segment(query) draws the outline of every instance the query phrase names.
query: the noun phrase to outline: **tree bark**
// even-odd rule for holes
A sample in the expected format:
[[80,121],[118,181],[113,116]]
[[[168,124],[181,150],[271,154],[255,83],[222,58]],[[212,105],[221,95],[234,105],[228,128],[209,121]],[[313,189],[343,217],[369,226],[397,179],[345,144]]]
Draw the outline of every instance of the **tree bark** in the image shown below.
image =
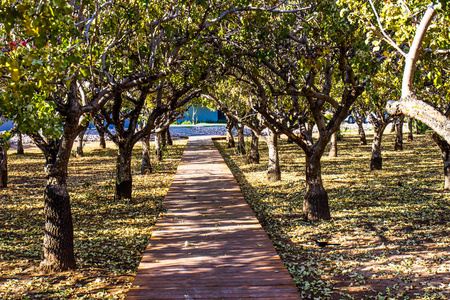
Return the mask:
[[161,131],[160,136],[161,134],[160,144],[161,142],[161,148],[164,149],[166,148],[167,142],[167,137],[166,130],[162,130],[164,131]]
[[237,150],[239,154],[244,155],[246,154],[245,146],[244,129],[244,124],[241,123],[240,126],[238,123],[237,125],[238,141],[238,143]]
[[19,155],[23,155],[24,154],[23,141],[22,134],[21,132],[17,132],[17,152],[15,152]]
[[372,145],[372,155],[370,165],[370,171],[377,170],[382,170],[382,154],[381,147],[383,134],[387,126],[392,119],[389,117],[385,118],[384,113],[385,112],[377,113],[374,112],[369,115],[369,122],[373,125],[374,131],[374,135]]
[[410,118],[408,120],[408,136],[407,140],[409,141],[413,141],[413,120],[414,119]]
[[251,145],[250,152],[248,156],[248,163],[251,164],[259,164],[260,160],[259,149],[259,139],[257,135],[252,131],[251,132]]
[[396,136],[394,148],[395,151],[403,151],[403,123],[404,117],[402,116],[398,118],[397,119],[395,124],[396,128]]
[[156,133],[155,136],[155,159],[157,162],[161,162],[162,160],[162,142],[161,144],[162,137],[160,133]]
[[71,131],[75,128],[66,128],[67,133],[64,134],[61,142],[53,140],[46,148],[44,153],[46,157],[45,170],[47,179],[47,183],[44,193],[45,235],[44,233],[43,252],[44,260],[41,262],[40,267],[42,271],[47,273],[64,271],[70,269],[74,269],[76,265],[74,254],[73,233],[73,226],[70,201],[70,197],[67,188],[67,169],[74,141],[77,134]]
[[102,149],[106,149],[106,146],[105,133],[103,132],[100,133],[99,131],[99,147]]
[[390,131],[392,133],[393,133],[397,130],[396,129],[397,118],[394,118],[392,124]]
[[226,137],[228,148],[233,148],[235,147],[235,143],[234,138],[232,134],[232,130],[235,122],[229,117],[227,117],[226,124]]
[[357,124],[358,128],[358,132],[360,139],[360,144],[363,145],[367,145],[367,141],[363,125],[363,120],[364,116],[359,115],[361,114],[356,114],[355,120]]
[[331,137],[330,149],[329,153],[329,157],[337,157],[338,150],[337,143],[337,132],[334,132]]
[[7,152],[6,148],[3,143],[2,139],[0,139],[0,188],[4,188],[7,187],[8,178],[7,165]]
[[303,212],[305,219],[315,221],[323,219],[327,220],[331,219],[330,214],[328,200],[328,192],[324,189],[321,174],[321,165],[320,158],[315,155],[310,156],[306,155],[306,192],[303,203]]
[[278,135],[269,129],[269,134],[266,138],[268,149],[268,163],[267,180],[271,182],[281,180],[281,172],[279,163],[278,144]]
[[450,144],[440,137],[437,133],[433,133],[432,137],[440,149],[442,158],[443,159],[444,173],[444,186],[443,191],[448,192],[450,191]]
[[132,147],[123,143],[119,143],[119,148],[118,153],[116,171],[117,169],[116,180],[116,192],[115,196],[116,200],[132,199],[132,180],[131,167]]
[[143,149],[142,156],[141,170],[141,174],[149,174],[153,173],[153,171],[151,163],[151,154],[150,139],[150,135],[148,135],[141,140]]
[[371,171],[376,170],[382,170],[382,155],[381,146],[383,133],[386,125],[381,125],[381,124],[377,126],[374,126],[374,135],[372,145],[372,155],[371,159],[370,168]]
[[102,149],[106,149],[105,131],[103,127],[99,124],[96,123],[101,121],[94,119],[94,125],[99,135],[99,147]]
[[44,195],[45,234],[44,239],[44,259],[41,263],[40,268],[45,272],[57,272],[75,268],[74,248],[73,243],[73,228],[69,193],[68,195],[66,180],[65,176],[60,177],[56,174],[48,177],[48,184],[45,190]]
[[173,146],[173,141],[171,135],[170,130],[168,127],[166,130],[166,138],[167,142],[166,144],[171,146],[172,144]]
[[77,139],[78,139],[77,144],[77,148],[76,153],[77,157],[82,157],[84,156],[83,147],[84,136],[87,129],[87,128],[85,129],[79,133]]

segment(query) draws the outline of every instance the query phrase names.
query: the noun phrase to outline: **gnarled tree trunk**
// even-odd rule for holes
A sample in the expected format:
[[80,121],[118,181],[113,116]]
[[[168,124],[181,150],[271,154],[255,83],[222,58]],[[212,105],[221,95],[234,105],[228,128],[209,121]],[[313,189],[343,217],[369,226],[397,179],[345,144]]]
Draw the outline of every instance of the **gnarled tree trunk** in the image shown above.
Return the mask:
[[321,174],[321,166],[320,157],[317,155],[308,156],[307,154],[306,159],[306,192],[303,203],[303,212],[305,219],[315,221],[323,219],[326,220],[330,219],[330,214],[328,200],[328,194],[323,185]]
[[402,116],[397,119],[395,124],[396,128],[396,136],[394,148],[395,151],[403,151],[403,123],[404,117]]
[[94,120],[94,125],[99,135],[99,147],[102,149],[106,149],[105,131],[103,127],[99,124],[96,122],[100,122],[99,120],[95,119]]
[[161,162],[162,160],[162,138],[161,133],[156,133],[155,136],[155,159],[157,162]]
[[232,134],[232,130],[235,124],[234,120],[233,120],[229,117],[227,117],[226,124],[226,136],[227,144],[228,148],[233,148],[235,147],[235,143],[234,138]]
[[88,128],[86,128],[78,134],[77,141],[77,148],[76,153],[77,157],[82,157],[84,156],[83,147],[84,136],[87,129]]
[[397,118],[394,118],[392,124],[390,131],[392,133],[393,133],[397,130],[396,129]]
[[71,211],[70,198],[67,188],[67,170],[72,148],[76,135],[74,128],[66,128],[66,132],[63,136],[61,143],[54,140],[45,147],[44,152],[46,159],[45,168],[47,183],[44,193],[44,206],[45,224],[43,248],[43,253],[44,259],[40,265],[41,270],[47,273],[64,271],[75,268],[76,264],[74,254],[73,231],[73,224]]
[[337,157],[338,150],[337,143],[337,132],[334,132],[331,137],[330,149],[329,153],[329,157]]
[[167,142],[166,144],[171,146],[172,144],[173,146],[173,141],[171,135],[170,130],[168,127],[166,130],[166,138]]
[[259,149],[259,139],[257,135],[252,131],[251,132],[251,143],[250,152],[248,156],[248,163],[251,164],[259,164],[260,160]]
[[23,141],[22,134],[21,132],[17,132],[17,149],[16,153],[19,155],[23,155],[24,154]]
[[8,187],[7,186],[8,179],[7,164],[7,150],[1,138],[0,140],[0,188]]
[[99,147],[102,149],[106,149],[106,146],[105,133],[103,132],[100,133],[99,131]]
[[281,179],[281,172],[279,163],[278,144],[278,136],[276,133],[269,129],[269,133],[265,140],[267,144],[268,148],[268,166],[267,177],[268,181],[272,182],[277,181]]
[[407,140],[409,141],[413,141],[413,120],[414,119],[410,118],[408,120],[408,135]]
[[369,117],[369,122],[373,125],[374,131],[374,135],[372,145],[372,154],[370,166],[370,171],[377,170],[382,170],[382,155],[381,146],[383,134],[387,126],[391,120],[391,118],[385,118],[382,113],[372,113]]
[[142,157],[141,170],[141,174],[151,174],[153,171],[151,163],[151,154],[150,139],[150,135],[148,135],[141,140],[142,144]]
[[142,144],[142,157],[141,170],[141,174],[149,174],[153,173],[152,162],[150,157],[151,157],[150,139],[150,135],[148,135],[141,140]]
[[244,129],[244,124],[241,123],[236,126],[237,127],[238,139],[238,143],[237,150],[239,154],[244,155],[246,154],[245,146]]
[[446,192],[450,192],[450,144],[448,143],[436,133],[433,133],[432,137],[440,149],[444,167],[444,186],[443,190]]
[[361,114],[356,114],[355,120],[358,127],[358,132],[360,139],[360,144],[363,145],[367,145],[367,141],[363,125],[363,120],[364,116],[359,115]]
[[386,125],[383,126],[382,124],[376,124],[378,125],[374,125],[374,135],[372,145],[372,154],[371,158],[370,169],[371,171],[376,170],[382,170],[382,155],[381,146],[383,133]]
[[166,130],[162,130],[160,134],[161,136],[161,145],[162,149],[165,149],[167,144],[167,137]]
[[131,167],[132,147],[123,143],[119,143],[119,148],[118,153],[116,171],[117,169],[116,180],[116,190],[115,197],[117,200],[128,199],[132,199],[132,180]]

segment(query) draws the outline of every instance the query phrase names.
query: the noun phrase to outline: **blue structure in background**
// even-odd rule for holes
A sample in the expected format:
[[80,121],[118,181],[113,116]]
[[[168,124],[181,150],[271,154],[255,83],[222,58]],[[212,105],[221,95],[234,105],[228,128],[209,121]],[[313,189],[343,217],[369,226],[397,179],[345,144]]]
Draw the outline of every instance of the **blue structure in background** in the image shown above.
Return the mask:
[[[217,110],[211,110],[207,108],[201,107],[195,107],[191,106],[188,111],[184,114],[184,118],[177,121],[179,123],[186,121],[192,122],[192,118],[194,115],[194,110],[196,110],[195,119],[195,123],[201,122],[212,123],[226,123],[226,116],[221,112]],[[12,121],[7,121],[2,124],[0,119],[0,131],[4,131],[12,129],[14,125]],[[125,128],[128,128],[129,121],[127,119],[125,122]],[[89,126],[91,129],[95,128],[92,122]],[[114,126],[110,124],[109,128],[114,128]]]
[[2,124],[0,119],[0,131],[6,131],[12,129],[14,125],[12,121],[7,121],[3,123]]
[[207,122],[212,123],[223,122],[227,121],[225,115],[221,112],[217,110],[211,110],[207,108],[201,107],[195,107],[191,106],[188,110],[183,116],[185,118],[178,120],[178,123],[181,123],[185,121],[193,121],[192,118],[195,117],[195,122],[195,123],[202,122]]

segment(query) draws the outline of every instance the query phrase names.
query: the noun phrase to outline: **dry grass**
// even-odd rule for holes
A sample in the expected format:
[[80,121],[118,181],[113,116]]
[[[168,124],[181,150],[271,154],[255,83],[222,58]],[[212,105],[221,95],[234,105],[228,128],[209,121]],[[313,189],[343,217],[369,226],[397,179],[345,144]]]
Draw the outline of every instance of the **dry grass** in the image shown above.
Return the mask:
[[[267,149],[264,144],[260,144],[262,161],[260,165],[246,165],[244,157],[237,155],[234,149],[227,149],[224,142],[217,143],[229,166],[235,175],[247,200],[254,210],[273,242],[299,289],[301,296],[305,299],[450,299],[450,208],[449,195],[441,192],[443,184],[442,163],[438,149],[428,135],[417,136],[413,142],[405,142],[403,152],[393,152],[393,134],[385,134],[383,154],[383,171],[369,172],[371,146],[360,146],[355,133],[345,133],[339,149],[339,158],[323,158],[323,183],[329,194],[332,220],[311,223],[302,219],[302,200],[305,192],[304,155],[298,146],[281,141],[280,152],[282,180],[275,183],[266,183],[265,176],[267,161]],[[315,237],[320,240],[327,240],[341,245],[319,249],[310,240]]]
[[26,150],[25,156],[19,156],[10,151],[9,162],[9,187],[0,191],[0,299],[123,299],[130,285],[144,250],[148,243],[155,222],[161,210],[163,198],[167,192],[176,171],[186,141],[176,141],[174,146],[168,148],[163,162],[157,165],[155,174],[139,176],[141,152],[140,144],[136,146],[133,155],[133,202],[114,201],[115,164],[117,151],[112,145],[108,145],[109,149],[100,150],[94,145],[88,145],[85,149],[86,156],[82,158],[71,158],[69,173],[69,190],[71,195],[77,265],[76,271],[50,275],[40,275],[37,271],[42,254],[43,224],[43,189],[45,182],[43,171],[43,155],[35,148]]

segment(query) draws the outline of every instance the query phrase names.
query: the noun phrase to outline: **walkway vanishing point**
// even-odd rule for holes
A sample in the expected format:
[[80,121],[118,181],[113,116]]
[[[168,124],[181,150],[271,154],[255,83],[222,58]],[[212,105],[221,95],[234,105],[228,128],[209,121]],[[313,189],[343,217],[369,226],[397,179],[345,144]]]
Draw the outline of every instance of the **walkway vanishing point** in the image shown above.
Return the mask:
[[126,299],[273,299],[300,299],[299,293],[270,240],[246,202],[235,180],[220,154],[209,137],[190,137],[173,182],[163,204],[167,207],[168,211],[156,224],[150,243],[145,251],[135,279]]

